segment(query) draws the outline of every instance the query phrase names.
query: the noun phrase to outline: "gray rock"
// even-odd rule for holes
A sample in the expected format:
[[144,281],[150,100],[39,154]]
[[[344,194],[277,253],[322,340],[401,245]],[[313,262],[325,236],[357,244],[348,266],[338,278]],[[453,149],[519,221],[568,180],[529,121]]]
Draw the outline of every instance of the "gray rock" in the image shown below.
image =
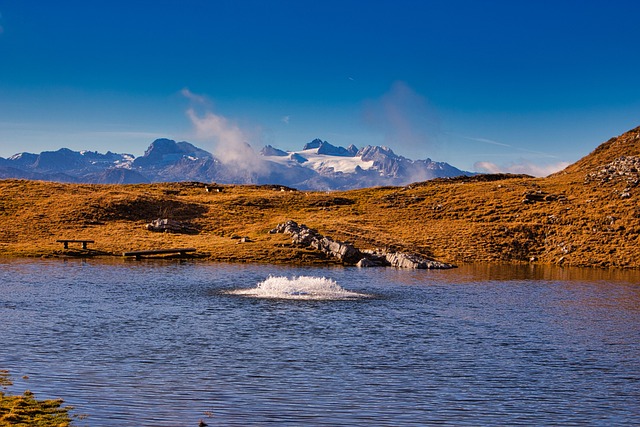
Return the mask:
[[353,246],[352,244],[333,240],[334,239],[318,235],[319,238],[313,240],[310,246],[322,251],[326,254],[339,260],[349,263],[357,263],[362,257],[360,251]]
[[417,254],[399,252],[373,251],[369,250],[361,251],[350,243],[337,241],[322,235],[316,231],[303,225],[299,225],[294,221],[290,220],[284,223],[279,224],[269,232],[273,234],[278,233],[291,234],[292,242],[303,246],[312,247],[331,257],[335,258],[347,264],[357,265],[359,267],[368,267],[391,266],[400,268],[421,269],[444,269],[453,268],[453,265],[427,259]]
[[634,187],[640,184],[640,156],[622,156],[607,164],[602,166],[601,166],[599,170],[588,174],[585,178],[585,183],[596,182],[600,183],[615,182],[620,181],[625,182],[631,186]]
[[368,258],[363,258],[355,265],[360,268],[377,267],[381,266],[381,265],[372,259]]
[[391,266],[400,268],[419,269],[443,269],[452,268],[452,265],[430,260],[419,255],[415,254],[400,252],[392,252],[386,254],[386,259]]
[[361,268],[376,267],[384,267],[389,266],[389,264],[384,257],[380,258],[381,257],[372,257],[367,255],[358,262],[356,266]]
[[146,225],[145,228],[150,231],[157,232],[182,233],[186,234],[190,234],[197,233],[198,230],[189,224],[165,218],[166,219],[157,219]]

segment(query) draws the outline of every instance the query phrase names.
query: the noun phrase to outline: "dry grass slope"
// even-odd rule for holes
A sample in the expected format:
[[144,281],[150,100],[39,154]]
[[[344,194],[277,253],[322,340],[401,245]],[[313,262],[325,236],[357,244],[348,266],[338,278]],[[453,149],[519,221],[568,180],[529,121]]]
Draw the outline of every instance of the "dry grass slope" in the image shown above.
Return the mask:
[[[431,181],[398,188],[374,188],[332,193],[285,191],[276,186],[224,186],[224,191],[208,193],[200,183],[173,183],[142,185],[80,185],[18,180],[0,180],[0,256],[49,256],[80,255],[84,252],[76,248],[64,251],[56,238],[95,239],[92,254],[121,255],[123,251],[175,247],[196,247],[200,254],[213,260],[288,263],[332,263],[313,250],[293,246],[286,236],[268,234],[269,229],[289,219],[305,224],[334,239],[351,241],[359,248],[385,247],[412,251],[446,262],[531,262],[583,266],[640,267],[640,210],[638,203],[640,175],[634,164],[640,154],[640,127],[605,143],[588,156],[561,172],[546,178],[506,175]],[[168,218],[188,223],[199,231],[195,234],[151,233],[143,226],[155,218]],[[239,243],[238,236],[248,236],[252,242]]]

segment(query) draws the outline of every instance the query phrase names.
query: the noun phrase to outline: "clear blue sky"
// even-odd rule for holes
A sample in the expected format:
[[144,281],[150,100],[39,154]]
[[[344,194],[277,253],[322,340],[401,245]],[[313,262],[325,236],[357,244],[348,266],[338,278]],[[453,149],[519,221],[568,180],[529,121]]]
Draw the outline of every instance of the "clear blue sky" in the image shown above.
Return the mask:
[[223,119],[227,126],[239,131],[257,149],[266,144],[292,150],[317,137],[338,145],[387,145],[406,157],[446,161],[462,169],[545,172],[579,159],[604,141],[640,124],[640,1],[564,1],[558,0],[512,1],[370,1],[66,1],[0,0],[0,156],[62,148],[125,152],[138,156],[157,136],[189,141],[213,152],[215,145],[195,129],[191,107],[201,119],[209,113]]

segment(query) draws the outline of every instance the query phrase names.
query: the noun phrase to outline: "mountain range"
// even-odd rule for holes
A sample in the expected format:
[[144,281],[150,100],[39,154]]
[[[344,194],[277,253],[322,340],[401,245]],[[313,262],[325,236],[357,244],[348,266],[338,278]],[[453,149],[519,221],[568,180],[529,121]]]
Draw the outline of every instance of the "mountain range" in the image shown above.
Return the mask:
[[[289,219],[308,226],[326,237],[364,249],[382,248],[415,253],[447,263],[498,262],[494,272],[499,274],[505,262],[575,266],[640,268],[640,126],[603,143],[589,154],[561,171],[543,178],[519,175],[497,174],[416,182],[402,187],[388,186],[348,191],[283,191],[275,185],[233,185],[207,186],[202,182],[173,182],[143,185],[108,185],[62,184],[33,180],[0,179],[0,257],[15,256],[121,255],[130,249],[193,248],[209,260],[272,263],[314,264],[328,262],[323,252],[292,243],[291,238],[268,232]],[[131,162],[130,168],[122,171],[151,170],[146,161],[165,173],[177,164],[191,161],[175,153],[175,143],[159,142],[141,160],[115,157],[104,162]],[[290,161],[318,164],[320,144],[316,142],[294,154],[266,146],[264,157],[252,151],[259,160],[269,160],[283,167]],[[182,233],[152,233],[146,225],[159,218],[177,221],[186,227]],[[65,249],[56,240],[66,238],[95,240],[91,250]],[[337,147],[330,160],[371,161],[362,153],[359,160],[351,158],[354,149]],[[20,155],[11,161],[47,165],[47,157]],[[557,270],[562,276],[580,274],[577,270]],[[610,272],[604,271],[600,279],[605,283]],[[193,147],[180,143],[183,149],[193,153]],[[627,282],[637,284],[632,277],[625,276]],[[332,149],[324,144],[322,151]]]
[[168,139],[156,139],[140,157],[108,151],[104,154],[92,151],[73,151],[67,148],[35,154],[23,152],[5,159],[0,157],[0,178],[15,178],[73,183],[133,184],[138,183],[195,181],[231,184],[277,184],[305,190],[342,190],[377,186],[400,185],[437,178],[473,175],[443,162],[435,162],[430,159],[412,160],[396,154],[390,148],[370,145],[360,149],[351,144],[348,148],[333,145],[319,139],[309,142],[299,151],[286,151],[267,145],[257,154],[252,150],[242,150],[243,155],[224,161],[210,153],[187,142],[178,142]]

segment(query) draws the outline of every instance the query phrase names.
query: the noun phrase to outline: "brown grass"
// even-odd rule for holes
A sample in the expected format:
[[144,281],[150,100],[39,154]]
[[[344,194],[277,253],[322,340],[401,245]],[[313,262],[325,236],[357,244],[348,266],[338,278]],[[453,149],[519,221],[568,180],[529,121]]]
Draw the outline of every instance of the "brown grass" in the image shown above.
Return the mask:
[[[359,248],[389,247],[413,251],[446,262],[531,262],[584,266],[640,267],[640,208],[638,204],[638,188],[629,188],[628,182],[621,178],[604,183],[595,181],[585,182],[586,175],[620,156],[640,154],[640,127],[604,144],[589,156],[562,172],[547,178],[534,178],[522,176],[499,176],[431,181],[403,187],[366,189],[332,193],[284,191],[272,186],[225,186],[222,193],[208,193],[198,183],[172,183],[141,185],[80,185],[18,180],[0,180],[0,256],[121,255],[123,251],[194,246],[201,255],[212,260],[284,263],[331,262],[312,250],[291,246],[288,236],[268,234],[269,230],[289,219],[305,224],[334,239],[351,241]],[[143,226],[155,218],[169,218],[191,224],[198,230],[198,234],[173,234],[148,232]],[[66,252],[55,239],[92,239],[96,241],[88,252],[71,247]],[[549,201],[523,202],[527,193],[555,196]],[[238,243],[237,236],[248,236],[253,242]],[[629,190],[630,198],[620,198],[623,190]]]

